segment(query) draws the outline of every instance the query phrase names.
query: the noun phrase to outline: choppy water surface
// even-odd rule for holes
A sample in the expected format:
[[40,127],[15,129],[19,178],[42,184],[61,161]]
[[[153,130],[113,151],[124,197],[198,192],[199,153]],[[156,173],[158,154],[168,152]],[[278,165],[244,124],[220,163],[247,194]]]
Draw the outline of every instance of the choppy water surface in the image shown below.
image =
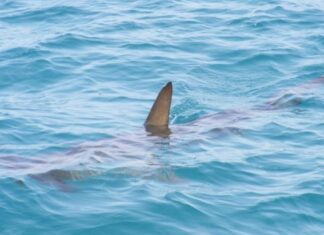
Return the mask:
[[[324,234],[324,79],[317,79],[324,76],[324,1],[231,1],[185,0],[81,1],[1,0],[0,5],[0,234],[245,234]],[[174,83],[174,98],[171,116],[173,132],[169,138],[147,136],[142,126],[156,93],[168,80]]]

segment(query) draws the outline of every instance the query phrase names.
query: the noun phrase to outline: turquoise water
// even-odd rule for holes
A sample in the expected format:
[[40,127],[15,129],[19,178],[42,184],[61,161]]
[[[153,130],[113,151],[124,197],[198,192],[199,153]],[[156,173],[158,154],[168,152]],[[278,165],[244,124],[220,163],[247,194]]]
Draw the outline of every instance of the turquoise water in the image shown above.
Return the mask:
[[[319,78],[324,76],[324,4],[322,0],[282,1],[233,1],[183,0],[81,1],[1,0],[0,6],[0,234],[267,234],[324,234],[324,79]],[[158,91],[167,81],[173,81],[174,95],[171,114],[172,134],[167,138],[146,135],[142,125]]]

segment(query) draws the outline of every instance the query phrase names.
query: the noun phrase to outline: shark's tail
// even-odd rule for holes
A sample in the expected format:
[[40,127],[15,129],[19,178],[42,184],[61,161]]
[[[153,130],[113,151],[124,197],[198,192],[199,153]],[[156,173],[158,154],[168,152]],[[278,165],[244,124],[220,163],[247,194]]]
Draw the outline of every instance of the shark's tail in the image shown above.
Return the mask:
[[169,117],[172,98],[172,83],[168,82],[161,90],[158,95],[155,101],[145,122],[145,125],[146,129],[168,129],[169,121]]

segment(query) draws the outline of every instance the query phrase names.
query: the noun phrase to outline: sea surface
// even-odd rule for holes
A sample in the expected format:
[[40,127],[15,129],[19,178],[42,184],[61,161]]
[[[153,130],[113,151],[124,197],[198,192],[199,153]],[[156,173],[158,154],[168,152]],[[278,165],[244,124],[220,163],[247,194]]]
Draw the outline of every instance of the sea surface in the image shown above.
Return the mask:
[[[0,235],[71,234],[75,235],[120,234],[205,234],[320,235],[324,233],[324,0],[271,0],[265,1],[213,0],[72,0],[0,0]],[[157,136],[144,132],[143,123],[159,90],[171,80],[174,90],[170,122],[171,136]]]

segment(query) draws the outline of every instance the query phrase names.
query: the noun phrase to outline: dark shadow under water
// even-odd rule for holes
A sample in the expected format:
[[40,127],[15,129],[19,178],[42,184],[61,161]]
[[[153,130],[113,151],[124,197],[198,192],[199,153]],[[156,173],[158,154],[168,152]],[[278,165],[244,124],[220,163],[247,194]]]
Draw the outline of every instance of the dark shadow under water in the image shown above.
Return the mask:
[[[183,138],[190,135],[197,136],[212,135],[220,137],[226,135],[244,135],[244,129],[234,125],[241,121],[249,120],[268,113],[296,106],[302,104],[306,95],[319,85],[324,84],[324,78],[318,78],[307,83],[279,93],[274,96],[262,105],[243,110],[230,110],[206,116],[189,123],[167,127],[154,127],[150,126],[139,132],[93,142],[84,143],[64,153],[34,158],[26,158],[14,156],[0,156],[0,167],[2,174],[1,178],[15,178],[20,185],[24,185],[24,177],[29,177],[45,184],[53,186],[63,191],[72,191],[66,182],[72,180],[79,180],[99,174],[110,170],[123,169],[129,169],[127,174],[134,175],[138,175],[138,171],[135,173],[134,169],[140,168],[142,172],[164,168],[163,164],[159,163],[154,157],[154,151],[162,147],[167,148],[172,144],[172,138]],[[190,140],[189,142],[194,145],[195,141]],[[196,142],[200,142],[195,136],[196,140]]]

